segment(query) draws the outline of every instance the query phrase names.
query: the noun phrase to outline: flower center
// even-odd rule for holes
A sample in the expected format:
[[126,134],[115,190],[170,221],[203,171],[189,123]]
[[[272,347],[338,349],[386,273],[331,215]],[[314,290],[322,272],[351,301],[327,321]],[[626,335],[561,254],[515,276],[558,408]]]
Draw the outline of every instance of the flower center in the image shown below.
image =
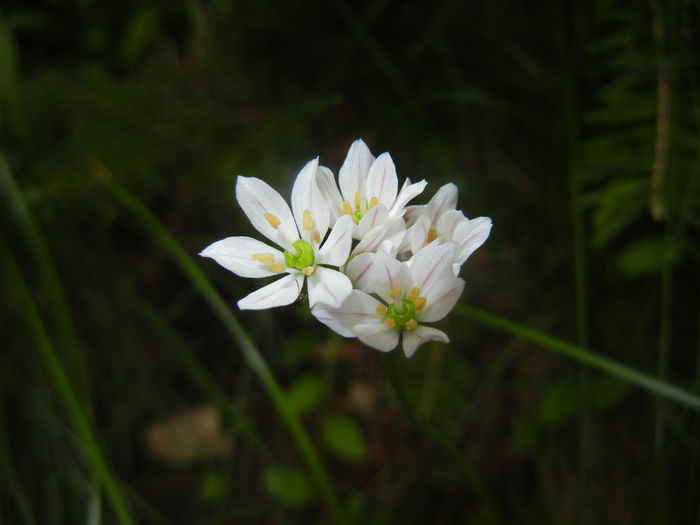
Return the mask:
[[287,266],[302,271],[306,268],[313,267],[314,261],[314,252],[311,244],[303,240],[299,239],[292,244],[293,247],[296,253],[294,253],[289,250],[285,250],[284,253],[285,262]]
[[393,303],[387,306],[386,318],[393,319],[396,327],[403,328],[410,320],[415,319],[415,314],[416,308],[414,303],[407,299],[402,299],[400,304]]

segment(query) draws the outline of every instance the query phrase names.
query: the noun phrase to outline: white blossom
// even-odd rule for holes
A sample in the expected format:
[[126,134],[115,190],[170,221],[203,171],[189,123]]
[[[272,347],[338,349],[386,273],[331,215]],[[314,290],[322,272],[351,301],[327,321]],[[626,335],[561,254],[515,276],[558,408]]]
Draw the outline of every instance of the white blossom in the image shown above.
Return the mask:
[[340,169],[337,186],[332,172],[324,168],[320,169],[317,176],[319,186],[330,206],[331,222],[345,215],[351,216],[354,222],[353,237],[358,240],[364,240],[372,231],[375,235],[378,227],[393,220],[395,225],[390,225],[386,234],[395,234],[398,222],[394,220],[402,217],[407,203],[421,193],[427,184],[425,180],[412,184],[407,178],[399,191],[395,165],[389,153],[383,153],[375,158],[362,140],[358,138],[350,147],[346,158]]
[[410,358],[420,344],[433,340],[449,343],[449,338],[445,333],[424,324],[439,321],[449,313],[462,293],[464,281],[454,275],[452,268],[454,253],[454,244],[434,242],[419,250],[415,255],[410,266],[381,251],[363,259],[366,267],[357,269],[364,283],[364,290],[354,289],[340,307],[318,304],[311,312],[320,321],[344,337],[356,337],[369,346],[382,351],[389,351],[395,348],[401,337],[404,354]]
[[346,275],[327,266],[339,267],[345,264],[351,248],[353,224],[352,217],[341,217],[336,222],[326,239],[330,221],[329,207],[316,182],[316,175],[320,169],[317,158],[306,164],[299,173],[293,186],[291,198],[291,210],[279,193],[262,180],[252,177],[237,176],[236,199],[256,230],[277,245],[279,249],[249,237],[229,237],[213,243],[199,254],[211,258],[224,267],[242,277],[264,277],[287,274],[285,276],[253,292],[237,302],[240,309],[262,309],[292,304],[299,295],[306,279],[310,307],[320,304],[339,306],[352,290],[352,284]]
[[465,217],[462,211],[456,209],[458,190],[456,185],[452,183],[447,183],[439,189],[427,205],[412,206],[407,209],[405,215],[409,227],[403,241],[402,248],[411,250],[414,254],[424,246],[439,238],[443,240],[455,243],[454,262],[453,268],[455,275],[459,274],[461,266],[473,252],[483,244],[489,236],[493,224],[489,217],[479,217],[471,219]]

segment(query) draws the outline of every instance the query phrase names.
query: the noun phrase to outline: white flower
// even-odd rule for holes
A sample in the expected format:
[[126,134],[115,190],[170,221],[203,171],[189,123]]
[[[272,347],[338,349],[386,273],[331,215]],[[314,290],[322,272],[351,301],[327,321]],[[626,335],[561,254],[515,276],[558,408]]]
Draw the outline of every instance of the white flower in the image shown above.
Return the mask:
[[460,211],[456,209],[458,189],[455,184],[449,183],[439,189],[427,205],[409,207],[405,214],[406,222],[411,225],[408,229],[402,245],[402,249],[409,249],[415,253],[427,244],[431,243],[437,238],[455,243],[456,247],[454,254],[454,272],[457,276],[461,266],[473,252],[483,244],[489,236],[493,224],[489,217],[478,217],[470,220]]
[[338,219],[324,243],[330,220],[328,205],[316,182],[316,174],[320,170],[317,157],[305,165],[296,177],[291,196],[291,210],[280,194],[261,179],[239,176],[236,185],[236,199],[256,230],[279,246],[281,250],[249,237],[231,237],[215,242],[202,251],[199,255],[210,257],[229,270],[243,277],[264,277],[282,274],[288,274],[241,299],[238,303],[239,309],[262,309],[291,304],[300,294],[305,279],[308,283],[308,294],[310,307],[320,304],[340,306],[352,289],[352,284],[346,275],[324,265],[340,267],[347,261],[352,242],[353,219],[349,216]]
[[317,176],[319,187],[330,205],[331,222],[345,215],[351,216],[355,224],[353,235],[354,239],[363,240],[375,228],[393,219],[402,217],[407,203],[422,192],[428,182],[424,180],[412,185],[407,178],[398,192],[398,179],[395,166],[389,153],[384,153],[375,159],[367,145],[359,138],[351,145],[338,177],[339,190],[331,171],[325,168],[319,169]]
[[353,290],[340,307],[319,304],[311,311],[317,319],[344,337],[357,337],[367,345],[382,351],[389,351],[396,347],[402,334],[404,354],[411,358],[419,345],[431,340],[449,343],[447,335],[441,331],[423,324],[438,321],[447,315],[461,295],[465,282],[453,274],[452,267],[454,245],[450,243],[432,243],[416,253],[410,267],[381,251],[366,259],[367,266],[363,271],[370,283],[366,288],[377,295],[378,299],[361,290]]

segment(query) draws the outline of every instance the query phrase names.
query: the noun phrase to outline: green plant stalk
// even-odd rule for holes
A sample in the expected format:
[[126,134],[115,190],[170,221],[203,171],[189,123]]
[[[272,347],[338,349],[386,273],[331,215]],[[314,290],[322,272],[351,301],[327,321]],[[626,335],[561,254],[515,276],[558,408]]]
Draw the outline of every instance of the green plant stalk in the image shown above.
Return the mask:
[[387,354],[381,354],[382,364],[390,379],[394,391],[405,414],[415,429],[424,434],[442,448],[444,452],[454,460],[456,466],[463,474],[477,496],[485,506],[492,517],[496,517],[498,508],[493,498],[479,478],[473,466],[461,451],[447,438],[445,434],[429,423],[418,420],[401,382],[396,363],[396,359],[400,352],[395,352]]
[[0,247],[4,254],[4,266],[17,298],[28,326],[34,338],[44,364],[53,382],[60,399],[77,433],[86,449],[96,476],[100,481],[120,523],[124,525],[135,525],[127,504],[99,446],[89,418],[83,409],[52,343],[36,305],[10,252],[3,241]]
[[[578,35],[578,31],[574,30],[571,42],[567,42],[568,59],[566,68],[565,89],[565,104],[569,190],[570,219],[572,228],[575,295],[575,308],[577,333],[576,342],[583,347],[588,346],[589,321],[588,316],[588,296],[586,251],[584,223],[580,207],[579,126],[577,119],[577,99],[575,67],[578,61],[576,56],[575,39]],[[588,522],[588,479],[587,470],[589,451],[590,419],[587,404],[589,385],[588,370],[583,366],[579,366],[578,396],[582,403],[579,415],[579,494],[577,500],[578,523],[582,524]],[[573,16],[574,29],[576,29],[577,11]]]
[[661,397],[672,400],[700,412],[700,396],[655,377],[573,344],[523,325],[482,310],[459,303],[455,308],[455,313],[483,324],[515,335],[521,338],[535,343],[629,383],[637,386]]
[[194,380],[222,411],[226,413],[236,421],[236,433],[241,432],[247,437],[263,457],[269,457],[270,453],[265,444],[258,434],[250,417],[232,403],[229,397],[211,376],[187,345],[183,343],[162,315],[150,305],[133,297],[131,301],[135,308],[159,335],[171,350],[183,367],[187,369]]
[[49,249],[44,237],[29,208],[26,203],[22,194],[3,155],[0,152],[0,190],[4,195],[8,209],[21,229],[37,263],[41,277],[46,288],[56,320],[61,338],[62,346],[65,351],[66,368],[71,374],[71,382],[75,387],[81,401],[86,408],[88,417],[92,418],[92,402],[89,392],[88,376],[82,350],[79,345],[68,303]]
[[101,168],[98,173],[110,193],[123,207],[135,215],[148,232],[175,261],[216,314],[239,347],[244,357],[262,384],[290,432],[307,464],[310,472],[335,521],[339,523],[345,522],[344,512],[330,479],[321,461],[320,456],[312,442],[297,413],[291,408],[286,399],[285,394],[261,354],[222,298],[199,267],[173,236],[158,220],[143,203],[122,186],[113,181],[105,168]]

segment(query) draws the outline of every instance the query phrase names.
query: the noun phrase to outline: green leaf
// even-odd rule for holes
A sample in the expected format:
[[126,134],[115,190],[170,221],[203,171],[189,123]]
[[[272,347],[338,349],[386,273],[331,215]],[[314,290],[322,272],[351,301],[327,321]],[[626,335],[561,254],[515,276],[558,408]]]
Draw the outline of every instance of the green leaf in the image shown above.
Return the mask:
[[315,375],[308,374],[299,377],[291,386],[287,392],[287,398],[290,406],[299,413],[303,413],[308,411],[316,405],[322,397],[325,389],[323,382]]
[[199,488],[199,493],[200,499],[204,502],[215,503],[223,500],[227,492],[227,480],[220,472],[214,471],[207,471],[202,477]]
[[628,276],[633,277],[655,273],[661,270],[665,264],[671,265],[679,260],[681,253],[680,247],[677,243],[667,242],[663,237],[659,236],[639,240],[629,245],[623,250],[618,259],[618,265],[621,271]]
[[540,419],[547,424],[557,424],[566,420],[575,412],[578,406],[578,398],[576,386],[573,382],[566,380],[560,380],[550,385],[544,393],[540,405]]
[[358,425],[350,418],[344,415],[334,415],[324,419],[322,423],[322,438],[326,445],[334,452],[342,458],[353,461],[362,461],[367,457],[368,450],[364,436]]
[[314,493],[311,482],[305,472],[295,466],[283,465],[270,465],[264,469],[262,480],[264,488],[268,494],[283,504],[294,506],[301,506],[310,502],[314,497]]

